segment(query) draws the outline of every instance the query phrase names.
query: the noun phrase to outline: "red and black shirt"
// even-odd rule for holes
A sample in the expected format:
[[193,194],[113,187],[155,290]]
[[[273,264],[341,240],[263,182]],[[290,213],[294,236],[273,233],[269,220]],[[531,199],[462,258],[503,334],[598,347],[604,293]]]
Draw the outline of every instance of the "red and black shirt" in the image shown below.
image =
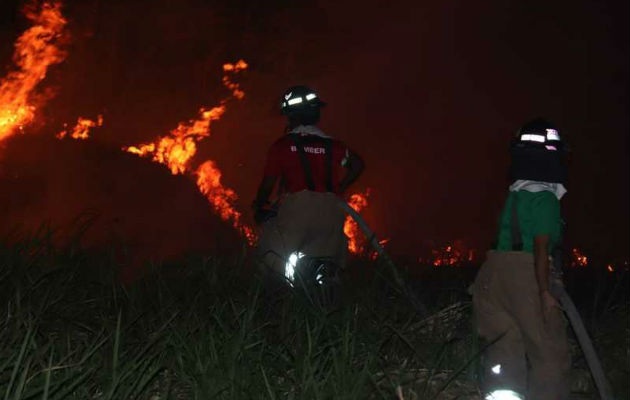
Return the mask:
[[[298,133],[298,141],[302,146],[310,167],[310,171],[315,191],[320,192],[327,192],[328,166],[328,161],[326,153],[327,148],[330,148],[331,176],[332,191],[339,194],[339,186],[342,175],[342,166],[347,160],[349,150],[342,142],[334,139],[310,134]],[[265,177],[277,177],[281,179],[281,190],[291,193],[309,189],[307,181],[307,173],[304,168],[295,142],[290,135],[286,135],[274,142],[269,151],[264,172]],[[325,141],[329,141],[328,146]]]

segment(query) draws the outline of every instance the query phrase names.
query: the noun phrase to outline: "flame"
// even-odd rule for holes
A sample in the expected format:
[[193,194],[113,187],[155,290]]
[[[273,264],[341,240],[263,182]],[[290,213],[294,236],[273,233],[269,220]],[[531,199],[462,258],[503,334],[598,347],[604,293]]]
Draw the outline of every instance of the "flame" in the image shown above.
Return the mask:
[[[365,248],[364,238],[357,223],[348,215],[345,220],[343,229],[345,234],[348,238],[348,250],[354,254],[359,254],[363,252]],[[359,212],[363,209],[368,206],[368,198],[370,194],[370,188],[363,193],[356,193],[351,195],[348,203],[355,211]]]
[[578,248],[573,248],[571,252],[572,258],[571,267],[587,267],[589,262],[588,257],[583,254]]
[[37,85],[45,78],[49,67],[64,60],[66,53],[60,47],[63,41],[63,31],[67,22],[61,12],[61,4],[57,2],[45,2],[39,7],[32,6],[25,9],[25,15],[34,25],[23,33],[16,41],[13,59],[17,69],[8,73],[6,77],[0,81],[0,142],[20,131],[34,119],[37,108],[42,99],[37,99],[33,92]]
[[453,244],[448,244],[440,248],[431,250],[432,259],[431,264],[436,267],[445,266],[460,266],[467,265],[474,261],[475,257],[475,250],[468,248],[465,244],[463,240],[458,239],[453,242]]
[[198,119],[180,123],[177,127],[169,132],[169,136],[160,137],[156,142],[126,147],[122,150],[144,157],[151,156],[152,160],[159,163],[167,165],[173,175],[182,174],[187,171],[189,162],[197,151],[197,147],[196,143],[206,137],[210,136],[210,126],[213,121],[220,119],[226,109],[224,104],[210,109],[200,108]]
[[[383,247],[385,247],[390,241],[389,237],[378,241],[378,244]],[[375,260],[379,257],[379,253],[375,250],[371,252],[369,257],[371,260]]]
[[222,83],[232,92],[233,97],[240,99],[244,98],[245,94],[240,88],[240,84],[232,81],[227,73],[232,72],[237,73],[243,70],[247,69],[248,65],[244,60],[240,60],[235,64],[224,64],[223,69],[225,73],[222,79]]
[[201,193],[205,195],[215,211],[223,220],[231,222],[232,226],[244,236],[252,246],[256,241],[256,235],[253,229],[243,224],[241,220],[242,214],[235,209],[234,205],[238,197],[232,189],[224,187],[221,182],[221,173],[212,159],[202,163],[196,172],[197,180],[197,185]]
[[[197,143],[203,139],[210,136],[210,127],[212,122],[221,118],[226,110],[226,103],[229,98],[224,98],[217,107],[200,109],[198,118],[181,123],[166,136],[159,137],[156,141],[135,146],[123,147],[123,150],[144,157],[149,157],[155,162],[166,165],[174,175],[190,173],[190,162],[197,152]],[[234,190],[225,187],[221,182],[221,172],[214,161],[208,160],[199,166],[194,173],[197,185],[201,193],[207,198],[215,212],[224,220],[231,223],[234,228],[252,245],[256,242],[257,236],[253,229],[242,222],[242,214],[234,207],[238,197]],[[239,100],[243,98],[245,94],[240,88],[239,84],[232,81],[229,75],[245,70],[248,66],[245,61],[239,60],[236,64],[223,64],[224,75],[222,79],[224,86],[230,90],[231,96]]]
[[[150,157],[153,161],[167,165],[173,175],[182,174],[188,171],[190,161],[197,152],[197,143],[203,139],[210,136],[210,128],[212,121],[220,119],[225,112],[227,99],[223,99],[218,106],[211,108],[200,108],[198,119],[192,119],[186,122],[179,123],[177,127],[169,132],[167,136],[159,137],[156,141],[135,146],[124,147],[123,150],[144,157]],[[245,61],[239,60],[236,64],[223,64],[224,75],[222,79],[223,84],[230,90],[233,97],[240,100],[245,96],[239,84],[232,81],[229,75],[245,70],[248,66]]]
[[[84,140],[89,138],[89,132],[91,128],[97,127],[101,127],[103,124],[103,116],[99,114],[96,121],[81,117],[79,117],[75,126],[72,130],[70,136],[71,138],[79,140]],[[64,139],[68,134],[68,130],[64,129],[55,136],[59,139]],[[67,127],[67,123],[63,126]]]

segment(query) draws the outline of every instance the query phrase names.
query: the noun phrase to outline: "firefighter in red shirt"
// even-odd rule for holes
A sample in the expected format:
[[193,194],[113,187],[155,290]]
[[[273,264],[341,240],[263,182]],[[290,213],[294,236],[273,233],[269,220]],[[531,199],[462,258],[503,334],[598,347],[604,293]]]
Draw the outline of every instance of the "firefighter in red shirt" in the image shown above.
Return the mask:
[[[335,260],[336,266],[344,266],[346,239],[343,231],[344,215],[339,205],[339,197],[359,176],[365,167],[362,159],[342,142],[327,135],[316,126],[320,116],[320,108],[325,105],[313,90],[304,86],[295,86],[285,91],[281,105],[282,113],[288,120],[286,134],[275,142],[269,150],[263,178],[253,205],[256,222],[262,225],[263,230],[256,253],[264,266],[289,278],[286,274],[286,265],[293,259],[306,255],[310,257],[324,257]],[[277,212],[269,209],[269,198],[277,185]]]

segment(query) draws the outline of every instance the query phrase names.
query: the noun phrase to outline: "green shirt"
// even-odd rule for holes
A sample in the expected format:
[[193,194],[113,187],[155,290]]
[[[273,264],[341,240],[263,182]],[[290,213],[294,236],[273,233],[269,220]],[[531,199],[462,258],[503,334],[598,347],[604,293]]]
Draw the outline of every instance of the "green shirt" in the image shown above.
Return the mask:
[[550,239],[548,249],[550,254],[561,239],[562,229],[562,221],[560,213],[560,203],[555,194],[548,191],[532,192],[523,190],[515,192],[509,192],[499,222],[499,231],[496,249],[500,251],[512,251],[511,225],[512,203],[517,196],[517,211],[523,246],[523,251],[533,254],[533,240],[535,236],[549,235]]

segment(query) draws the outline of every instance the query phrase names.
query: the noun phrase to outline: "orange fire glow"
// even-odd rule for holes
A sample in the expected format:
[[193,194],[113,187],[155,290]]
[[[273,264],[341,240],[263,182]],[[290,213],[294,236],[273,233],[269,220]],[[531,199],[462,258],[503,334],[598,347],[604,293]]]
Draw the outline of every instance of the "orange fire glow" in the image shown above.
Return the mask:
[[[378,243],[381,247],[385,247],[390,241],[389,237],[385,239],[382,239],[378,241]],[[368,257],[372,260],[376,260],[379,256],[379,255],[378,251],[374,250],[369,254],[371,255]]]
[[[348,250],[354,254],[361,254],[365,249],[365,241],[358,225],[350,216],[347,216],[344,223],[344,232],[348,239]],[[359,212],[368,206],[368,198],[370,194],[370,190],[369,189],[362,193],[356,193],[350,196],[348,203],[355,211]]]
[[237,73],[243,70],[247,69],[248,65],[244,60],[240,60],[235,64],[224,64],[223,69],[225,73],[222,79],[224,86],[231,90],[234,98],[241,99],[245,96],[245,92],[241,90],[239,84],[232,81],[228,73],[229,72]]
[[[159,137],[156,141],[135,146],[124,147],[123,150],[144,157],[150,157],[153,161],[166,165],[173,175],[190,173],[190,162],[197,151],[197,143],[203,139],[210,136],[210,127],[212,122],[221,118],[226,110],[227,98],[220,101],[218,106],[211,108],[201,108],[197,119],[181,123],[166,136]],[[242,214],[234,208],[238,197],[233,190],[224,186],[221,182],[221,172],[214,161],[208,160],[199,166],[194,173],[199,190],[208,200],[217,214],[224,220],[230,223],[252,245],[256,242],[257,238],[253,229],[242,222]],[[230,75],[244,70],[248,67],[245,61],[239,60],[236,64],[223,64],[224,75],[222,79],[224,86],[230,90],[231,96],[237,99],[242,99],[245,95],[239,84],[232,81]]]
[[448,244],[440,248],[431,250],[432,258],[432,265],[436,267],[445,266],[460,266],[467,265],[474,261],[475,255],[475,251],[469,248],[465,245],[463,240],[455,240],[452,244]]
[[247,239],[250,244],[254,244],[256,240],[256,235],[253,229],[243,224],[241,220],[242,214],[235,209],[235,203],[238,198],[234,190],[224,187],[221,181],[221,172],[212,160],[207,160],[196,170],[197,184],[201,193],[205,195],[215,211],[223,220],[231,222],[232,226],[236,229]]
[[22,131],[24,127],[33,121],[37,109],[45,98],[36,95],[35,88],[46,76],[49,67],[64,60],[66,53],[60,48],[64,41],[63,32],[67,22],[61,13],[61,4],[57,2],[45,2],[40,7],[32,6],[25,9],[25,15],[34,24],[16,40],[13,60],[18,69],[9,72],[7,76],[0,81],[0,142],[18,132]]
[[571,252],[572,257],[571,266],[572,267],[587,267],[589,262],[588,257],[583,254],[578,248],[573,248]]
[[124,150],[143,157],[151,157],[153,161],[167,165],[174,175],[185,173],[188,168],[188,164],[192,157],[196,154],[197,148],[196,143],[206,137],[210,136],[210,126],[213,121],[220,119],[226,109],[224,104],[210,109],[200,108],[198,119],[179,123],[177,127],[170,132],[168,136],[158,138],[155,142],[133,146],[125,147]]
[[[70,137],[74,139],[80,140],[84,140],[89,138],[89,133],[90,129],[95,127],[99,127],[103,125],[103,116],[99,115],[96,120],[96,121],[81,117],[79,117],[75,126],[70,132]],[[55,136],[59,139],[63,139],[68,135],[67,124],[65,124],[66,129],[63,130]]]
[[[185,173],[188,169],[190,161],[197,151],[197,142],[210,136],[210,127],[212,122],[221,118],[225,112],[227,99],[223,99],[218,106],[211,108],[201,108],[197,119],[179,123],[177,127],[169,132],[167,136],[159,137],[156,141],[135,146],[124,147],[123,150],[144,157],[150,157],[153,161],[167,165],[173,175]],[[231,95],[237,99],[242,99],[245,94],[240,88],[239,84],[232,81],[230,75],[245,70],[248,66],[245,61],[239,60],[236,64],[223,64],[224,75],[222,79],[223,84],[231,91]]]

